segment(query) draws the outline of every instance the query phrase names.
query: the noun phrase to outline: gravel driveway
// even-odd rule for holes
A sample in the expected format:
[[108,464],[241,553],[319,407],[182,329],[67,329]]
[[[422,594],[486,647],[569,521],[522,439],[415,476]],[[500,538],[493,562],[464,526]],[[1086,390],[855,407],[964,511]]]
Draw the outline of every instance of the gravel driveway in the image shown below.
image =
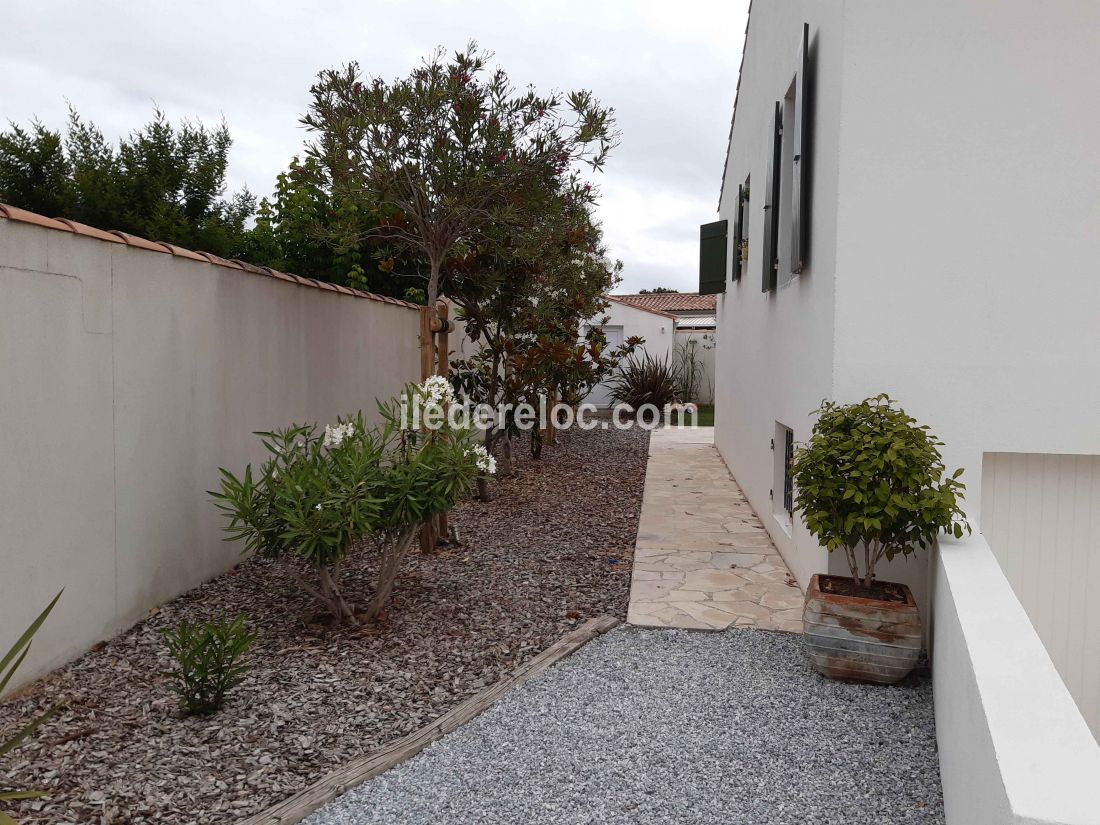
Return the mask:
[[778,825],[785,823],[942,823],[944,819],[935,741],[931,686],[925,675],[890,688],[828,682],[809,668],[797,635],[755,630],[731,630],[721,633],[623,628],[594,641],[572,657],[512,693],[474,721],[402,765],[352,791],[304,821],[309,825],[466,824],[568,825],[630,823],[736,823]]

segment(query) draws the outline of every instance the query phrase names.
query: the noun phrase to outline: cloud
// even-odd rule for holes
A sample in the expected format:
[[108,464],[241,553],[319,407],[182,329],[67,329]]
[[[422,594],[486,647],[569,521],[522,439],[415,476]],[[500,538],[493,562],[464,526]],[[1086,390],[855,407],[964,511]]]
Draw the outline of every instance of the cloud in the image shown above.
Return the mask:
[[55,128],[64,122],[67,100],[114,138],[146,122],[154,102],[174,118],[194,117],[210,123],[225,117],[234,138],[230,169],[231,186],[266,194],[306,137],[297,121],[309,101],[309,87],[318,70],[356,59],[367,73],[389,78],[403,75],[436,45],[459,49],[471,38],[492,51],[518,87],[534,84],[539,90],[588,88],[616,111],[623,138],[600,183],[603,193],[600,210],[613,256],[624,260],[624,290],[664,285],[691,291],[696,286],[698,224],[714,219],[748,1],[674,4],[632,0],[505,3],[486,0],[422,0],[418,2],[232,2],[199,0],[183,3],[117,0],[108,14],[99,4],[63,0],[46,4],[36,0],[6,0],[0,44],[0,116],[21,123],[36,115]]

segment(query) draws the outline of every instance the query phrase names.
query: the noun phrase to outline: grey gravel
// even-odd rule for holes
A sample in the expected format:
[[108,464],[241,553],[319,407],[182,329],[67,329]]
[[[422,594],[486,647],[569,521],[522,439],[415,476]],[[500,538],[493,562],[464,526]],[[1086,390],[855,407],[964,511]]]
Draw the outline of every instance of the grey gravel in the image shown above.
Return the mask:
[[400,766],[350,792],[305,820],[308,825],[411,825],[511,823],[567,825],[633,823],[775,823],[944,823],[930,680],[924,672],[890,688],[823,680],[807,663],[799,635],[752,630],[732,630],[722,633],[621,628],[595,641],[548,672],[509,694],[478,718]]

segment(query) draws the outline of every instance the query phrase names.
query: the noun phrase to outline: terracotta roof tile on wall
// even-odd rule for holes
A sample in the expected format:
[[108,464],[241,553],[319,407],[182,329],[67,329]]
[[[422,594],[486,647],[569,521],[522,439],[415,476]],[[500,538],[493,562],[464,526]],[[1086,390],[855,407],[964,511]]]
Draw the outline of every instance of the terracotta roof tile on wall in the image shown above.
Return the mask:
[[662,293],[658,294],[633,294],[608,296],[623,303],[642,308],[671,313],[693,311],[699,311],[712,312],[716,311],[716,295],[702,295],[694,293]]
[[170,255],[179,258],[255,274],[339,294],[374,300],[415,309],[421,308],[410,302],[343,287],[333,284],[278,271],[237,260],[226,260],[210,253],[194,251],[163,242],[155,242],[116,230],[106,231],[61,218],[53,219],[9,205],[0,204],[0,218],[80,235],[98,240]]

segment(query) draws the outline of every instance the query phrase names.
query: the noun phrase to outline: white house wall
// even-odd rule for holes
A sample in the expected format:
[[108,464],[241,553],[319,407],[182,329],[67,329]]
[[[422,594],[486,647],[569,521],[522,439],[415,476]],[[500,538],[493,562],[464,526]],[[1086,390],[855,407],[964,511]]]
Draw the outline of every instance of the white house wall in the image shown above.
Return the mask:
[[1100,3],[981,2],[870,0],[847,3],[838,213],[835,396],[846,401],[886,390],[944,439],[947,464],[966,468],[968,510],[976,519],[982,507],[982,454],[989,452],[1100,454],[1100,175],[1100,109],[1086,102],[1096,98]]
[[[758,512],[771,513],[776,464],[766,448],[777,420],[793,428],[796,441],[808,437],[812,410],[823,397],[850,402],[885,390],[944,439],[948,465],[966,467],[968,511],[979,520],[982,453],[1001,451],[1090,454],[1100,453],[1100,346],[1100,280],[1095,273],[1100,250],[1100,158],[1095,149],[1100,113],[1081,103],[1095,92],[1095,43],[1100,41],[1100,4],[849,0],[842,2],[754,4],[721,213],[733,226],[737,185],[751,171],[750,256],[740,284],[730,284],[719,302],[715,441]],[[790,84],[801,22],[809,22],[814,84],[810,262],[804,273],[767,295],[760,292],[763,191],[772,109]],[[792,540],[774,521],[764,520],[800,583],[827,563],[816,542],[796,525]],[[925,566],[909,564],[883,571],[925,590]]]
[[[591,325],[614,327],[622,327],[624,341],[632,336],[643,337],[644,343],[637,349],[638,358],[644,352],[659,360],[668,359],[671,363],[671,353],[675,336],[675,319],[615,301],[611,301],[607,310],[597,318],[591,319],[582,332],[586,331]],[[602,406],[606,403],[606,391],[602,385],[594,390],[588,400],[592,403]],[[601,323],[606,316],[606,323]]]
[[[775,486],[774,457],[770,447],[778,422],[792,428],[796,441],[808,438],[812,424],[810,412],[833,393],[833,334],[838,142],[840,114],[843,31],[842,3],[837,0],[790,1],[753,4],[720,216],[735,225],[737,187],[751,174],[749,258],[739,283],[729,283],[718,301],[718,337],[715,396],[716,444],[799,582],[805,587],[811,575],[825,568],[825,553],[797,523],[792,537],[772,515],[774,503],[781,503],[781,489],[773,503],[770,492]],[[770,150],[770,124],[775,102],[783,97],[793,79],[804,20],[810,24],[810,53],[816,68],[816,109],[810,192],[812,215],[809,261],[802,274],[770,294],[761,293],[765,176]],[[782,262],[789,267],[787,252],[781,249]]]

